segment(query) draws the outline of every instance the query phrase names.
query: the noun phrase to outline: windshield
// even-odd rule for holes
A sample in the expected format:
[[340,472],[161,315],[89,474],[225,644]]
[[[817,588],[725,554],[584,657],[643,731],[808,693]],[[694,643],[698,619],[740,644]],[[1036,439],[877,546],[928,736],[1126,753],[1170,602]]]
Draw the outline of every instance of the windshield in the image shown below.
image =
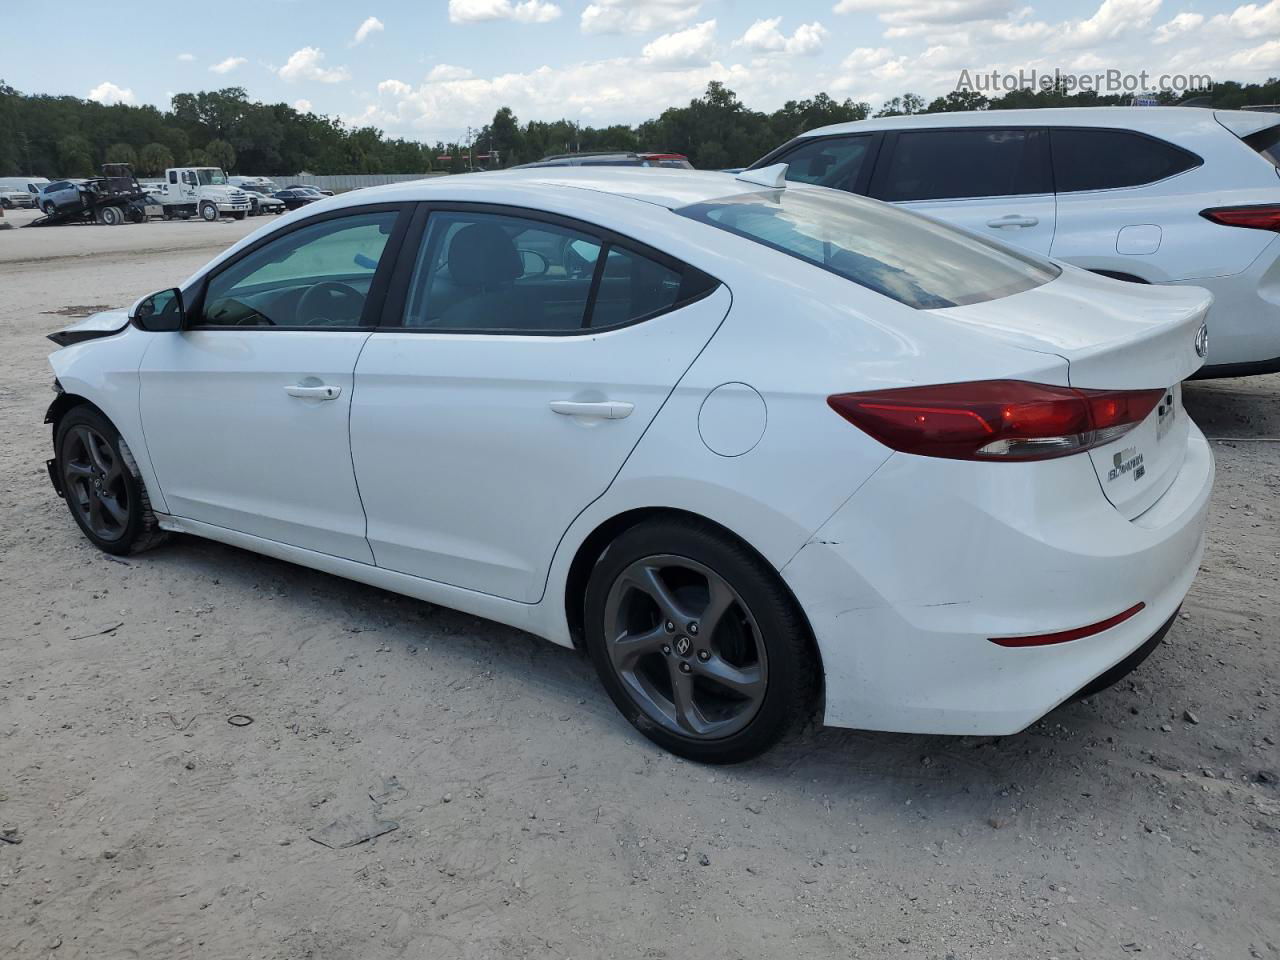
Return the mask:
[[916,309],[943,308],[981,302],[1007,296],[1039,286],[1060,275],[1056,266],[891,205],[832,190],[789,187],[783,190],[735,195],[678,209],[676,213],[738,235],[820,267]]
[[227,175],[219,168],[199,168],[196,172],[198,178],[198,182],[202,185],[227,185]]

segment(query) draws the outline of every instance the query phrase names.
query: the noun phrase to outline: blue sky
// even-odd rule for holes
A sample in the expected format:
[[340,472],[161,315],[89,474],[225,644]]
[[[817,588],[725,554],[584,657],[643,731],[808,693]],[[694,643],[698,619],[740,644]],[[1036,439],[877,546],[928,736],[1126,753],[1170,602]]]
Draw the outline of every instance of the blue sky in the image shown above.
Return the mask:
[[[1033,0],[643,0],[261,0],[251,5],[178,5],[187,15],[167,15],[165,5],[114,0],[111,20],[145,24],[136,42],[102,44],[91,30],[71,30],[49,43],[5,43],[0,77],[21,90],[166,106],[172,93],[240,84],[256,99],[282,101],[417,139],[448,139],[487,121],[498,106],[510,105],[521,120],[569,118],[586,123],[637,122],[697,95],[712,78],[724,81],[752,107],[767,109],[822,91],[877,103],[908,90],[932,97],[954,88],[961,70],[1038,70],[1208,73],[1216,78],[1258,81],[1280,74],[1280,1],[1241,3],[1230,0]],[[68,23],[91,23],[102,16],[102,0],[62,0],[58,17]]]

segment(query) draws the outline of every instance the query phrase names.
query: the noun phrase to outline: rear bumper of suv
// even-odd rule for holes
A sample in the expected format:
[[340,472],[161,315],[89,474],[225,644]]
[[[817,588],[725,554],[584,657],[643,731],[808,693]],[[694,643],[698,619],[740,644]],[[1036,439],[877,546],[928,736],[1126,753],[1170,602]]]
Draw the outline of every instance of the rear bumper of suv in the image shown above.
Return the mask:
[[[985,464],[894,455],[810,540],[782,572],[808,616],[820,649],[825,673],[826,722],[830,725],[918,733],[1001,735],[1020,731],[1137,651],[1174,615],[1198,571],[1214,471],[1213,456],[1201,432],[1192,424],[1182,469],[1160,499],[1140,516],[1128,521],[1103,497],[1087,456],[1030,464]],[[1041,646],[1006,647],[991,638],[1039,636],[1101,623],[1140,604],[1142,609],[1112,627],[1078,639]]]
[[1280,371],[1280,237],[1276,237],[1247,269],[1236,275],[1178,281],[1179,285],[1201,287],[1213,293],[1214,302],[1207,319],[1210,338],[1209,356],[1206,363],[1192,379],[1253,375]]

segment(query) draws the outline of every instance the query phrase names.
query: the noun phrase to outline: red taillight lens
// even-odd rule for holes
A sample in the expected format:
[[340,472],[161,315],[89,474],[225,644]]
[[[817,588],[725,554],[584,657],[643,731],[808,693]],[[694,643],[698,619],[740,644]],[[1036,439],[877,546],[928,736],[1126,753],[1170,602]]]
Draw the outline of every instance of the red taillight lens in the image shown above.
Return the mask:
[[1201,211],[1201,216],[1213,222],[1223,225],[1275,231],[1280,232],[1280,205],[1271,204],[1234,207],[1214,208]]
[[1089,450],[1122,436],[1147,417],[1166,392],[1162,389],[1133,391],[1086,390],[1007,380],[996,380],[841,394],[828,397],[828,404],[844,418],[892,449],[917,455],[970,460],[1027,461],[1051,459]]

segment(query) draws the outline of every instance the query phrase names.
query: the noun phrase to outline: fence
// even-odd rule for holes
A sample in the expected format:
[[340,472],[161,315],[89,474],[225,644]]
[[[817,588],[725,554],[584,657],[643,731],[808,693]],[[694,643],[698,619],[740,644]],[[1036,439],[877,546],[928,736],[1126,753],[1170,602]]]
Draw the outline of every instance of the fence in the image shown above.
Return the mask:
[[445,175],[441,173],[342,175],[317,176],[305,173],[277,176],[272,179],[282,186],[296,183],[331,190],[337,193],[375,186],[416,180]]

